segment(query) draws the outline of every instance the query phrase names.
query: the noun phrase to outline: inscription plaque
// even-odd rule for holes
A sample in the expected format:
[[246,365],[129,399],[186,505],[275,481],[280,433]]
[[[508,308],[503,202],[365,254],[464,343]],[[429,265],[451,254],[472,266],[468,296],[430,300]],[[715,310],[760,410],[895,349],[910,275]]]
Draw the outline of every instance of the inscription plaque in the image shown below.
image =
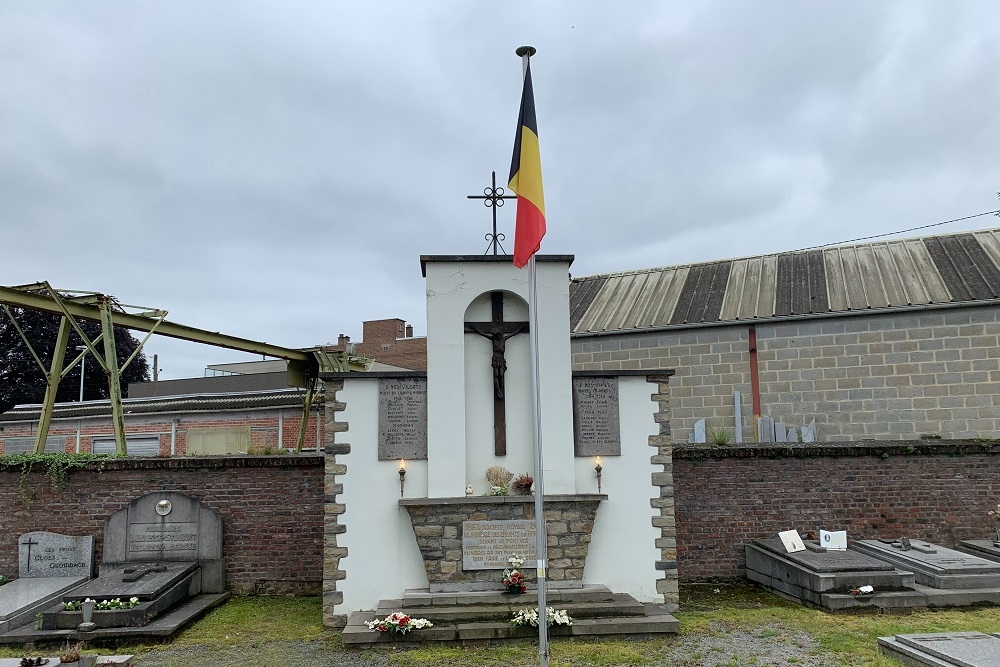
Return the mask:
[[574,441],[575,455],[580,457],[599,456],[617,456],[621,455],[619,404],[619,386],[617,377],[574,377],[573,383]]
[[492,569],[504,569],[509,567],[508,558],[512,555],[517,555],[525,560],[526,565],[536,559],[535,538],[535,522],[531,520],[495,520],[493,521],[464,521],[462,538],[463,558],[463,570]]
[[403,379],[379,379],[379,423],[378,460],[410,459],[414,460],[427,458],[427,383],[425,378],[407,378]]
[[170,552],[173,558],[184,557],[197,558],[198,542],[198,527],[196,522],[178,522],[176,523],[133,523],[128,526],[128,550],[130,554],[147,554],[151,552]]
[[62,577],[90,577],[92,572],[93,554],[93,537],[89,536],[80,537],[64,535],[45,531],[37,531],[23,534],[18,540],[19,556],[19,566],[18,577],[23,578]]

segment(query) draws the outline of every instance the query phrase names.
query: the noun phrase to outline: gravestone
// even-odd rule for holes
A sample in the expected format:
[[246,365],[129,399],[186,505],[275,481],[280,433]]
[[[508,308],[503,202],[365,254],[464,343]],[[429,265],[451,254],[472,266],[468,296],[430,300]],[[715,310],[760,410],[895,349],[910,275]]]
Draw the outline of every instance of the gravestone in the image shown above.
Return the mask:
[[50,605],[68,591],[72,591],[90,578],[93,560],[93,537],[76,537],[40,531],[23,534],[18,541],[19,578],[0,587],[0,634],[34,621],[36,613]]
[[514,554],[525,561],[525,565],[536,560],[535,535],[535,522],[531,520],[495,520],[493,521],[464,521],[462,538],[463,570],[492,569],[504,569],[510,566],[508,560]]
[[19,555],[19,578],[63,576],[72,577],[91,577],[93,561],[94,540],[92,536],[78,537],[43,531],[24,533],[18,541]]
[[618,379],[614,377],[574,377],[572,389],[575,455],[579,457],[602,456],[621,456],[619,405],[619,392]]
[[898,635],[894,637],[878,637],[879,650],[883,654],[897,659],[908,665],[926,665],[932,667],[995,667],[1000,664],[1000,638],[978,632],[955,632],[949,633],[914,634]]
[[898,595],[890,601],[887,596],[872,596],[862,599],[849,595],[849,589],[867,585],[873,586],[877,591],[908,591],[914,587],[914,577],[912,573],[898,570],[891,564],[852,550],[840,551],[828,551],[814,541],[804,541],[805,550],[788,553],[781,538],[754,539],[745,548],[748,578],[786,596],[830,609],[839,609],[866,604],[878,597],[877,606],[897,607],[910,606],[924,606],[926,602],[923,597],[900,600]]
[[706,443],[706,423],[704,418],[699,420],[694,423],[694,443]]
[[201,504],[198,500],[176,492],[155,492],[134,500],[124,509],[114,513],[106,522],[103,558],[100,569],[101,576],[122,569],[125,564],[141,562],[197,562],[201,567],[201,591],[209,593],[222,593],[225,589],[225,566],[222,557],[222,523],[217,513]]
[[993,540],[963,540],[958,543],[956,547],[957,550],[967,553],[989,560],[1000,562],[1000,543]]
[[758,427],[758,441],[762,443],[769,443],[774,442],[774,419],[770,417],[759,417],[757,421]]
[[427,378],[379,378],[378,433],[378,460],[418,460],[427,459]]
[[902,540],[862,540],[854,542],[854,548],[858,550],[907,570],[914,572],[917,583],[939,589],[1000,589],[1000,563],[923,541],[912,539],[909,549],[903,550]]

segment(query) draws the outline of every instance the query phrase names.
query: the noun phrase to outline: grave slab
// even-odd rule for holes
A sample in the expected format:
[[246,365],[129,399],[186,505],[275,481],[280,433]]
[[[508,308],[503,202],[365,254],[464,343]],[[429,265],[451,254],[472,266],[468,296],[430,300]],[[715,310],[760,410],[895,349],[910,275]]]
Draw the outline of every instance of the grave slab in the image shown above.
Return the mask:
[[99,600],[118,598],[125,600],[135,597],[142,601],[149,601],[161,595],[198,568],[198,562],[168,562],[155,564],[134,563],[120,566],[117,572],[105,574],[64,596],[64,601],[82,601],[88,598]]
[[1000,548],[999,543],[994,540],[962,540],[956,546],[957,550],[967,553],[989,560],[1000,562]]
[[1000,638],[977,632],[958,632],[954,633],[914,634],[878,638],[879,649],[882,654],[898,659],[906,665],[938,667],[996,667],[1000,662]]
[[37,578],[33,577],[15,580],[0,587],[0,633],[4,633],[33,621],[37,612],[49,606],[64,594],[87,582],[88,577],[57,577]]
[[853,548],[876,558],[884,560],[906,570],[914,572],[917,583],[940,589],[975,589],[1000,588],[1000,563],[920,540],[910,540],[910,549],[903,549],[900,541],[878,540],[860,540],[855,542]]
[[[852,550],[840,551],[826,551],[814,541],[806,541],[807,550],[787,554],[781,541],[776,538],[754,539],[746,548],[747,577],[781,594],[819,606],[834,608],[868,605],[883,598],[882,593],[911,591],[915,582],[912,573],[896,569],[893,565]],[[923,606],[923,598],[910,596],[902,600],[896,595],[892,602],[885,602],[891,606]],[[848,594],[849,588],[871,585],[879,592],[875,595],[856,598]],[[839,592],[840,597],[829,597]]]

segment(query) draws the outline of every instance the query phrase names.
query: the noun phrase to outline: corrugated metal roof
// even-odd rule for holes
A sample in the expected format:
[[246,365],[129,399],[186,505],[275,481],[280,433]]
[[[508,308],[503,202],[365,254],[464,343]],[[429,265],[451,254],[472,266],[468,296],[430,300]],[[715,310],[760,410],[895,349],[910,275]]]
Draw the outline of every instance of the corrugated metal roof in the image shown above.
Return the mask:
[[729,260],[574,278],[570,289],[572,333],[579,334],[666,328],[877,310],[950,304],[959,305],[1000,299],[1000,228],[973,232],[781,253]]
[[[257,392],[193,395],[132,399],[123,399],[122,404],[126,414],[144,414],[263,409],[285,407],[302,407],[304,392],[297,390],[272,390]],[[62,403],[54,405],[53,419],[92,417],[108,417],[110,413],[110,400]],[[0,413],[0,422],[10,422],[39,419],[41,405],[18,405],[4,413]]]

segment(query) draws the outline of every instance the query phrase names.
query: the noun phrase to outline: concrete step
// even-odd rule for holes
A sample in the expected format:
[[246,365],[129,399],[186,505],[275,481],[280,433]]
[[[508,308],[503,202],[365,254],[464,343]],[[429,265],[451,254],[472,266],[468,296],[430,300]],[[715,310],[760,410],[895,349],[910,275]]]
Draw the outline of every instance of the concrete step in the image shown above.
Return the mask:
[[[357,612],[351,614],[342,636],[345,644],[356,646],[394,645],[402,646],[433,642],[488,642],[537,637],[538,628],[510,626],[510,620],[514,611],[532,604],[512,605],[508,604],[478,605],[445,605],[438,607],[402,607],[403,600],[382,600],[377,611]],[[553,626],[548,629],[551,637],[605,636],[627,638],[639,638],[679,632],[679,621],[655,604],[644,604],[625,594],[612,594],[611,602],[593,602],[559,603],[550,606],[568,610],[574,621],[572,626]],[[415,631],[403,636],[375,632],[368,629],[365,623],[376,618],[383,618],[394,611],[402,611],[417,617],[427,618],[434,623],[434,627]]]
[[[538,601],[527,596],[519,596],[516,605],[513,601],[494,604],[474,605],[452,605],[408,608],[401,600],[391,600],[381,601],[376,612],[381,618],[399,610],[411,616],[426,618],[435,623],[486,621],[508,621],[516,610],[535,607]],[[567,610],[573,618],[591,618],[603,616],[623,617],[644,615],[645,611],[643,605],[627,594],[614,595],[612,600],[597,602],[554,602],[547,605]]]

